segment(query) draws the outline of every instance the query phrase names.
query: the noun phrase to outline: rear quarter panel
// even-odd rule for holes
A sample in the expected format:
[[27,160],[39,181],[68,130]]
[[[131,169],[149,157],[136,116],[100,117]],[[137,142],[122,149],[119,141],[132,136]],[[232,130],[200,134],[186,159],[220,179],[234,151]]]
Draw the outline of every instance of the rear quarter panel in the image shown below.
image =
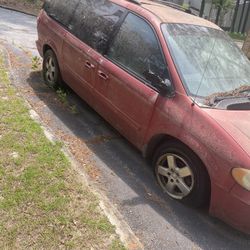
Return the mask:
[[64,27],[47,15],[45,11],[43,10],[42,10],[39,17],[38,28],[37,26],[38,32],[38,43],[40,44],[42,52],[43,54],[43,50],[46,45],[50,47],[53,50],[57,57],[61,72],[63,75],[63,66],[61,53],[63,42],[64,37],[67,31]]

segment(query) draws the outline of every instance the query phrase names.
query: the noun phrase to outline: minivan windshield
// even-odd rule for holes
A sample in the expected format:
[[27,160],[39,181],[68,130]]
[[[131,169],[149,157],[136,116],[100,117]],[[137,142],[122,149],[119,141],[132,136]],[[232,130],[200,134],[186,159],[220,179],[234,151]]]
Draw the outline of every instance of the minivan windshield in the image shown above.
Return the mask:
[[225,32],[211,28],[201,26],[186,24],[162,24],[162,30],[166,40],[174,61],[187,91],[189,95],[203,101],[208,99],[211,96],[223,96],[223,92],[231,96],[237,92],[248,92],[248,97],[250,94],[250,63],[246,56],[241,51],[238,47]]

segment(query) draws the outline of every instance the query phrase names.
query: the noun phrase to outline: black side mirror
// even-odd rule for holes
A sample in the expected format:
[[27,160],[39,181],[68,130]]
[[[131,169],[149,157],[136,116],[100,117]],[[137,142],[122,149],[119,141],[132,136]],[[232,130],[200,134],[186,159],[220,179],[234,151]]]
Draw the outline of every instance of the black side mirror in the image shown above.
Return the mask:
[[161,92],[159,93],[163,96],[172,97],[175,95],[175,92],[170,80],[168,79],[166,79],[164,80],[153,72],[151,71],[147,71],[142,75],[144,75],[146,79],[150,81],[152,85],[153,86]]
[[170,97],[174,97],[175,93],[174,87],[173,86],[170,80],[168,79],[164,79],[166,80],[162,81],[158,84],[158,88],[160,92],[161,95],[164,96]]

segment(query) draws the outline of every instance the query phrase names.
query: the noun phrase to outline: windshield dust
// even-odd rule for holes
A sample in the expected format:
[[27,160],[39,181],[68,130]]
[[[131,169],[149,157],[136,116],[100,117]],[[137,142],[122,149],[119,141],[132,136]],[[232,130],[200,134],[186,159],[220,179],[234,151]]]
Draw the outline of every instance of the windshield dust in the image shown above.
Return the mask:
[[250,81],[250,62],[246,57],[230,38],[223,31],[201,26],[185,24],[163,24],[162,29],[176,66],[188,94],[203,104],[201,105],[210,105],[215,103],[214,100],[219,101],[220,97],[226,96],[229,97],[249,97]]

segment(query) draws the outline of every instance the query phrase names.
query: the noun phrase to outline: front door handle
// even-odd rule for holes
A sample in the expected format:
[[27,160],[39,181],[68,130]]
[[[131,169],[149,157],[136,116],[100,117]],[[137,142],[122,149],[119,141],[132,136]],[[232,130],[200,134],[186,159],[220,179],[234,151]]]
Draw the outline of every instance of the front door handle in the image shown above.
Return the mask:
[[85,62],[85,67],[89,69],[94,69],[95,67],[96,66],[92,64],[88,61]]
[[108,76],[106,74],[99,70],[98,72],[98,76],[104,80],[108,80]]

